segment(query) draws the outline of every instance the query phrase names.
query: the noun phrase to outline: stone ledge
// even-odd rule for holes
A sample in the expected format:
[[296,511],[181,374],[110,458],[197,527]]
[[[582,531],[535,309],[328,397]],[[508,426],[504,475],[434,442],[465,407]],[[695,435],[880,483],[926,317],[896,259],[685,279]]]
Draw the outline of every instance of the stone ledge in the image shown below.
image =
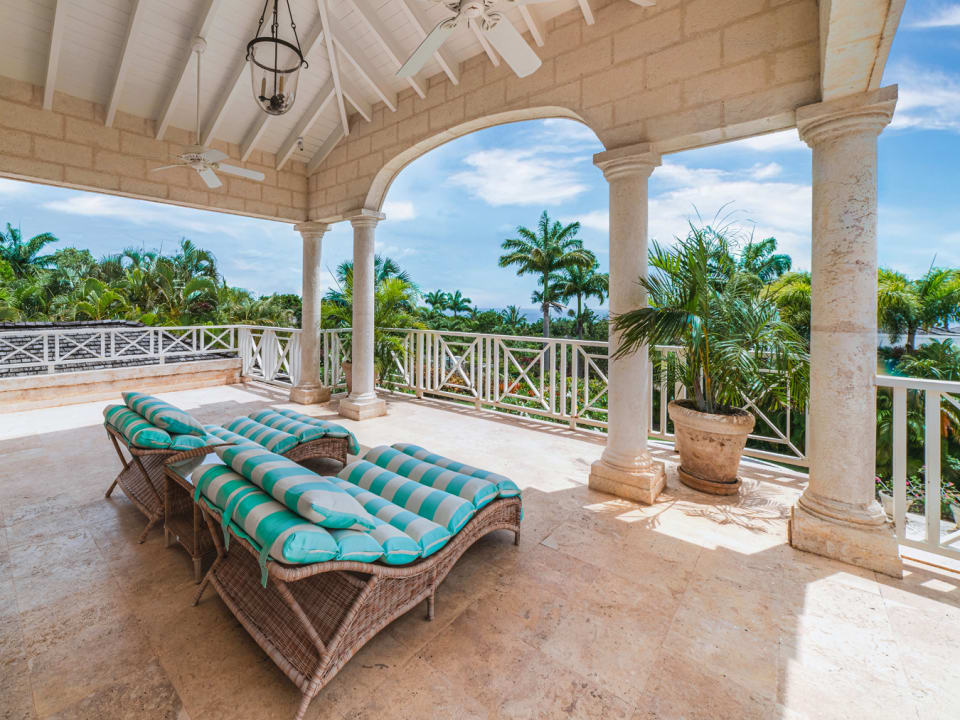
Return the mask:
[[47,375],[20,376],[0,380],[0,407],[5,412],[60,406],[102,399],[117,399],[120,392],[131,390],[152,393],[240,383],[240,363],[239,358],[117,368],[93,371],[70,372]]
[[379,398],[359,403],[351,400],[349,398],[345,398],[340,401],[338,411],[340,415],[356,421],[361,421],[386,415],[386,406],[385,401]]
[[601,459],[592,463],[589,479],[589,488],[626,499],[652,505],[666,485],[664,463],[653,462],[648,470],[632,472],[617,469],[609,466]]

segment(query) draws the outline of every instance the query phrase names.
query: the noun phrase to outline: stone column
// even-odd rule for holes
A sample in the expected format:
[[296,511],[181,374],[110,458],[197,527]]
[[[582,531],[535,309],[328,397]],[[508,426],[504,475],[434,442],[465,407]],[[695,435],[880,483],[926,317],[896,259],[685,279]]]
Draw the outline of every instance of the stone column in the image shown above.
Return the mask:
[[897,99],[896,85],[837,99],[798,109],[797,123],[800,136],[813,150],[811,385],[808,432],[810,465],[808,486],[792,509],[789,527],[790,542],[794,547],[898,577],[903,574],[894,530],[875,498],[877,331],[877,136],[890,121]]
[[[643,349],[634,354],[608,362],[608,435],[606,447],[600,458],[592,464],[589,480],[590,488],[649,504],[653,503],[666,484],[663,463],[653,461],[647,449],[651,392],[650,365],[647,350]],[[652,172],[660,163],[660,156],[645,143],[599,153],[594,156],[594,162],[603,172],[609,184],[609,211],[610,282],[609,307],[611,317],[647,304],[647,295],[637,279],[648,274],[648,181]],[[610,327],[610,354],[619,346],[619,338]]]
[[312,404],[326,402],[330,399],[330,389],[323,386],[322,361],[321,309],[322,293],[321,273],[322,237],[329,227],[326,223],[307,222],[296,225],[294,229],[301,234],[303,246],[302,287],[302,314],[300,342],[300,370],[298,384],[291,390],[290,401],[302,404]]
[[341,415],[356,420],[362,420],[386,414],[385,402],[377,397],[375,390],[374,365],[374,297],[375,287],[374,266],[375,226],[386,216],[376,211],[362,209],[346,214],[354,229],[353,312],[351,355],[352,369],[352,393],[340,403],[339,411]]

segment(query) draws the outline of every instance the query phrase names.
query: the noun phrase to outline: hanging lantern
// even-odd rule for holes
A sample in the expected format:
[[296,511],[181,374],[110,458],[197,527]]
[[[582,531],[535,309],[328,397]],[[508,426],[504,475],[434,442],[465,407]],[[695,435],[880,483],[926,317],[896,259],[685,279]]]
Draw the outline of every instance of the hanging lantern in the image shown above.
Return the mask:
[[286,2],[293,43],[280,37],[278,0],[273,0],[272,19],[269,35],[262,35],[261,31],[271,0],[266,0],[259,21],[256,36],[248,43],[246,57],[250,65],[253,95],[259,106],[269,115],[281,115],[290,110],[295,100],[300,69],[308,66],[301,50],[295,24],[288,0]]

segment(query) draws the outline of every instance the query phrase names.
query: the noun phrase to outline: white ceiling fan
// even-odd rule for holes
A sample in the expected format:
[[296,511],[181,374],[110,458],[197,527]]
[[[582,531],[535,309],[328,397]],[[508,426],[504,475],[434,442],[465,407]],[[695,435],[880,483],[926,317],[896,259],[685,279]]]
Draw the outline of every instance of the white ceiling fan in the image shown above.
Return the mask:
[[[426,37],[398,71],[397,76],[403,78],[410,77],[418,72],[454,31],[458,27],[471,25],[481,32],[519,77],[524,77],[536,71],[541,66],[541,60],[512,24],[503,14],[492,9],[500,0],[433,0],[443,5],[455,15],[440,22]],[[504,7],[514,7],[552,1],[548,0],[502,0]],[[655,0],[630,0],[639,6],[650,6],[655,4]]]
[[197,37],[194,42],[193,49],[196,54],[197,70],[196,138],[196,144],[186,147],[184,151],[177,156],[179,163],[155,168],[151,172],[186,166],[193,168],[210,188],[218,188],[223,184],[214,171],[218,170],[224,173],[257,181],[263,181],[265,177],[263,173],[220,162],[230,156],[218,150],[208,148],[200,144],[200,57],[206,46],[205,39]]

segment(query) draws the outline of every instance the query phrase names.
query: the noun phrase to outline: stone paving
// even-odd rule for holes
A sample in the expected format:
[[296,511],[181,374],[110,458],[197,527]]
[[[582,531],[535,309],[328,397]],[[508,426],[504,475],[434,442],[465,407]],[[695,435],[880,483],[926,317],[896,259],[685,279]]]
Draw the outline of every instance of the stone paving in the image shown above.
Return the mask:
[[[642,507],[591,491],[585,485],[589,465],[600,453],[603,440],[567,429],[433,402],[388,398],[389,416],[351,425],[365,447],[405,439],[513,477],[524,489],[524,525],[519,548],[506,533],[493,533],[467,552],[437,592],[436,620],[427,623],[420,607],[390,625],[353,658],[312,704],[308,718],[631,718],[929,719],[958,717],[960,694],[956,676],[960,652],[960,576],[908,561],[902,582],[794,550],[786,544],[786,516],[806,477],[771,465],[745,463],[744,490],[735,500],[709,498],[678,485],[672,456],[665,448],[656,454],[668,463],[668,488],[654,507]],[[102,497],[119,465],[100,424],[103,402],[0,415],[0,718],[165,718],[183,720],[292,718],[301,695],[242,629],[212,591],[193,609],[191,561],[179,548],[165,549],[160,529],[137,546],[143,519],[120,492]],[[209,422],[222,422],[265,405],[285,404],[285,393],[253,384],[169,393],[163,397]],[[308,409],[321,417],[334,416],[335,406]]]

